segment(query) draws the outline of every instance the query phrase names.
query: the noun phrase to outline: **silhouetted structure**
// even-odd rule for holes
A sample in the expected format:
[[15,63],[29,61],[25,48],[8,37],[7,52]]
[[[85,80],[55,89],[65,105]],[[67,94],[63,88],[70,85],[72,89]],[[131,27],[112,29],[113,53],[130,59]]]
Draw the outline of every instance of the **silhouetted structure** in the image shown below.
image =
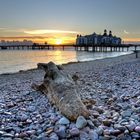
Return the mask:
[[108,36],[107,31],[105,28],[103,35],[101,35],[94,33],[90,35],[83,36],[81,35],[77,35],[76,44],[77,45],[120,45],[121,43],[121,39],[122,38],[118,37],[112,35],[112,31],[109,31],[109,35]]

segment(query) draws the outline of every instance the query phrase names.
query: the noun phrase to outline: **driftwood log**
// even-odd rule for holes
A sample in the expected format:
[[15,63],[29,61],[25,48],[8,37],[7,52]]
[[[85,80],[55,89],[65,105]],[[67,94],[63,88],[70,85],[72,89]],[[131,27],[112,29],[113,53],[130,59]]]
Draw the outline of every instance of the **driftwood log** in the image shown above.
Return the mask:
[[78,116],[83,115],[81,116],[88,117],[89,115],[89,113],[86,107],[83,103],[81,99],[78,94],[78,92],[74,79],[64,71],[61,67],[56,65],[52,62],[51,62],[47,64],[38,64],[38,67],[44,69],[46,73],[42,84],[38,86],[36,86],[36,89],[47,95],[48,99],[52,105],[53,104],[54,104],[64,116],[71,120],[76,120]]

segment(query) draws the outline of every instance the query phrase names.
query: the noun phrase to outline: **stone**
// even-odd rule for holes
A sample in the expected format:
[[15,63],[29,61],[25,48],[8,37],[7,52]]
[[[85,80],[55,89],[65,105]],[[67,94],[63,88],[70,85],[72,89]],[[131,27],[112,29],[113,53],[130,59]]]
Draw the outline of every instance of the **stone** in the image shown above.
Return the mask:
[[104,130],[103,129],[103,128],[99,126],[96,131],[98,134],[98,135],[102,135]]
[[94,130],[95,126],[91,120],[87,120],[87,123],[92,130],[93,128]]
[[39,136],[38,135],[37,140],[51,140],[46,136]]
[[96,108],[92,108],[94,109],[100,114],[104,113],[104,110],[100,107],[94,107]]
[[121,113],[122,117],[126,118],[124,117],[130,117],[132,112],[131,110],[126,110],[128,111],[124,111]]
[[90,140],[99,140],[99,137],[96,131],[94,130],[95,131],[91,130],[89,133],[89,136]]
[[139,133],[140,133],[140,126],[136,126],[138,127],[135,127],[135,131]]
[[66,136],[66,127],[64,126],[60,126],[58,132],[57,130],[57,135],[61,138],[65,138]]
[[97,112],[98,113],[95,112],[91,114],[96,118],[99,117],[99,113]]
[[52,133],[50,137],[48,138],[51,140],[59,140],[59,138],[56,133]]
[[6,137],[1,139],[0,140],[12,140],[12,138],[8,137],[10,138]]
[[86,120],[83,116],[79,116],[76,121],[76,126],[78,129],[82,129],[83,128],[87,125],[87,121]]
[[80,140],[88,140],[89,138],[89,137],[88,133],[87,133],[83,131],[81,131],[80,134]]
[[127,129],[132,132],[135,128],[136,126],[137,125],[133,122],[133,123],[128,124],[130,125],[126,125]]
[[139,107],[137,108],[136,109],[136,113],[140,113],[140,107]]
[[107,119],[105,120],[103,120],[102,123],[106,126],[111,126],[112,122],[111,120]]
[[29,135],[32,135],[36,133],[36,131],[34,130],[29,130],[25,132]]
[[7,132],[3,131],[0,131],[0,136],[4,134],[5,133]]
[[51,127],[47,129],[46,132],[47,135],[53,132],[53,127],[52,129]]
[[9,137],[13,138],[14,136],[14,135],[9,133],[5,133],[1,136],[5,137]]
[[28,137],[28,134],[26,132],[22,132],[17,135],[20,139],[21,138]]
[[27,110],[30,112],[34,112],[36,110],[35,106],[29,106]]
[[26,121],[28,118],[29,117],[25,114],[22,114],[22,116],[17,118],[21,121]]
[[104,136],[105,135],[110,135],[110,130],[106,129],[103,131]]
[[115,135],[116,136],[122,133],[120,130],[111,130],[110,133],[111,135]]
[[13,129],[13,127],[6,127],[4,130],[8,133],[12,131]]
[[124,134],[123,133],[117,136],[117,140],[127,140]]
[[70,121],[66,118],[64,117],[60,119],[58,123],[62,125],[66,125],[70,123]]
[[101,124],[98,119],[92,119],[93,124],[97,127],[99,127]]
[[131,136],[132,138],[136,138],[136,139],[140,138],[140,135],[139,134],[135,132],[131,132]]
[[9,102],[9,104],[8,102],[6,106],[9,108],[11,108],[15,106],[16,105],[12,102]]
[[119,131],[124,132],[126,129],[126,127],[119,124],[115,124],[114,127],[116,129],[121,130]]
[[78,128],[72,128],[70,131],[70,135],[74,137],[77,136],[79,136],[80,132]]

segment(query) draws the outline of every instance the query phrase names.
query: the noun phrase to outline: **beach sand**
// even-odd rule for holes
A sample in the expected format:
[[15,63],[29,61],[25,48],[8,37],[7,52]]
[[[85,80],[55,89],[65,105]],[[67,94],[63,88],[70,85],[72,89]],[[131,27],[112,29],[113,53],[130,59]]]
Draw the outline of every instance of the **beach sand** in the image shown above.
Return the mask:
[[39,92],[35,91],[31,88],[32,83],[41,83],[45,74],[43,70],[38,69],[34,69],[11,74],[1,74],[0,77],[0,139],[4,139],[7,138],[12,139],[16,138],[25,139],[48,139],[52,140],[63,139],[91,139],[95,140],[106,139],[140,139],[140,120],[139,116],[140,112],[140,58],[135,59],[135,54],[127,55],[99,60],[84,62],[71,63],[63,65],[64,69],[70,74],[73,75],[76,71],[79,76],[78,87],[81,98],[91,98],[96,101],[96,105],[94,105],[89,109],[92,115],[88,120],[84,120],[88,124],[82,128],[84,129],[78,129],[75,122],[68,122],[64,125],[65,118],[53,107],[49,104],[47,97]]

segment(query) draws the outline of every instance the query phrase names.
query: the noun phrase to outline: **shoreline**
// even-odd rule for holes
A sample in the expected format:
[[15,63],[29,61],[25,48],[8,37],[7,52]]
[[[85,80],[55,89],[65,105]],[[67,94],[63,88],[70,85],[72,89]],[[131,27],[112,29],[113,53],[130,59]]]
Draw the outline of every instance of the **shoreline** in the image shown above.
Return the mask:
[[[39,84],[43,81],[45,72],[41,69],[37,69],[29,70],[8,75],[0,75],[0,107],[1,105],[0,114],[0,120],[1,124],[0,131],[0,136],[2,140],[8,138],[8,140],[25,139],[29,140],[32,139],[36,140],[41,139],[55,140],[64,139],[93,139],[97,140],[110,139],[121,139],[125,140],[132,139],[140,139],[140,120],[139,116],[140,112],[140,86],[140,58],[135,59],[135,54],[130,54],[132,55],[128,55],[86,62],[74,63],[63,65],[66,72],[71,75],[77,73],[79,77],[77,84],[78,93],[81,99],[93,99],[96,103],[87,108],[90,112],[90,118],[82,118],[82,121],[79,122],[78,119],[76,121],[72,122],[68,120],[57,111],[55,107],[50,104],[47,97],[39,92],[32,89],[31,86],[34,83]],[[78,127],[76,123],[79,123]]]

